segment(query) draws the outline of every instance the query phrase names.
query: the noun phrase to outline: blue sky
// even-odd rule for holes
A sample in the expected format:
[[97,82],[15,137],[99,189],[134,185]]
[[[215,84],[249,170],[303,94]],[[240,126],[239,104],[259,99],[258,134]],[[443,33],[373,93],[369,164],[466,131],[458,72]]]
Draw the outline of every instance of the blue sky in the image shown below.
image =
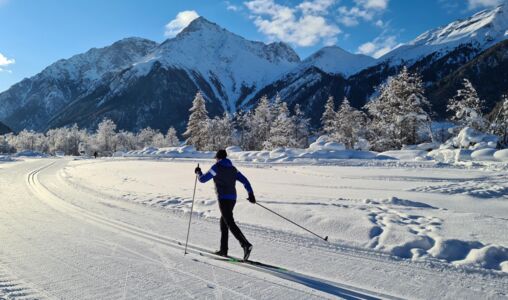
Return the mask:
[[125,37],[138,36],[160,42],[172,36],[198,14],[247,39],[265,41],[283,41],[291,44],[303,59],[325,45],[337,45],[351,52],[379,56],[397,45],[411,40],[424,31],[470,15],[480,10],[494,6],[503,0],[231,0],[149,0],[0,0],[0,91],[4,91],[13,84],[38,73],[45,67],[59,59],[70,57],[94,47],[103,47]]

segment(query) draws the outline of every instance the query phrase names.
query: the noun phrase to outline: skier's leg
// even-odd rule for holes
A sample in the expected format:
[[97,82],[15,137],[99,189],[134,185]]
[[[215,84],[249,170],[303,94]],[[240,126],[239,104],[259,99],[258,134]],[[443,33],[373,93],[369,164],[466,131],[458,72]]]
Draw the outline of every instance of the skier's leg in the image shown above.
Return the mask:
[[224,220],[227,226],[232,233],[235,237],[240,243],[243,248],[247,247],[251,245],[236,224],[234,220],[233,213],[233,209],[237,201],[225,200],[227,201],[219,201],[221,213]]
[[221,216],[220,221],[221,236],[220,245],[220,252],[227,254],[228,250],[228,227],[224,218],[224,217]]

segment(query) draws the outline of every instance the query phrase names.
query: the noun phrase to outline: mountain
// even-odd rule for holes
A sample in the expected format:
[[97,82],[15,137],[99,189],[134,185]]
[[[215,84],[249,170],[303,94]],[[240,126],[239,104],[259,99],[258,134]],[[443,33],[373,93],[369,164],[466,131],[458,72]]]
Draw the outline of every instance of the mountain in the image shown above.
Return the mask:
[[1,122],[0,123],[0,135],[6,134],[12,132],[12,130],[7,126]]
[[69,59],[57,62],[32,78],[26,79],[0,95],[0,103],[7,104],[0,112],[0,117],[4,118],[17,129],[26,128],[37,129],[68,125],[75,122],[82,126],[91,128],[104,117],[110,117],[119,123],[120,128],[134,130],[147,126],[151,126],[165,130],[170,126],[183,127],[193,98],[197,90],[202,90],[209,104],[211,114],[219,114],[225,111],[233,112],[244,105],[247,98],[282,74],[297,67],[301,61],[298,55],[284,43],[265,44],[244,39],[201,17],[195,20],[173,39],[169,39],[160,44],[151,41],[134,38],[127,39],[98,50],[94,49]]
[[159,43],[139,38],[128,38],[101,49],[93,49],[65,60],[58,61],[31,78],[25,79],[0,95],[0,118],[17,130],[25,128],[39,130],[75,124],[92,129],[105,117],[112,118],[118,125],[119,129],[134,130],[149,126],[165,131],[169,126],[175,126],[180,132],[185,126],[193,97],[199,89],[204,95],[211,116],[253,108],[261,96],[266,95],[273,99],[277,94],[292,107],[299,103],[311,118],[313,125],[318,126],[325,101],[331,94],[339,104],[344,97],[348,97],[353,106],[360,108],[376,93],[376,88],[404,66],[421,74],[427,88],[429,98],[438,117],[446,117],[446,100],[458,88],[465,75],[478,87],[479,94],[487,100],[487,109],[494,106],[500,93],[505,91],[503,87],[505,70],[505,40],[508,36],[508,16],[505,4],[491,10],[485,10],[470,17],[427,32],[376,60],[367,56],[350,53],[338,47],[325,47],[302,61],[290,46],[283,43],[268,44],[247,40],[201,17],[196,19],[174,38]]
[[301,63],[298,69],[305,69],[311,67],[316,67],[329,74],[340,74],[346,77],[375,64],[377,60],[372,57],[360,54],[353,54],[342,49],[342,48],[335,46],[328,46],[330,47],[325,47],[315,53]]
[[432,54],[436,60],[452,51],[460,45],[469,44],[479,50],[484,50],[508,38],[508,4],[505,3],[491,10],[484,10],[464,20],[459,20],[433,30],[430,30],[422,34],[412,41],[406,44],[400,46],[380,58],[381,61],[389,61],[393,64],[398,64],[402,63],[409,64],[424,58]]
[[137,38],[130,38],[119,41],[108,47],[97,49],[93,49],[65,60],[60,60],[51,65],[38,74],[16,84],[6,91],[0,94],[0,118],[13,126],[16,131],[26,128],[39,130],[46,127],[48,120],[71,103],[92,93],[100,86],[117,72],[132,64],[143,57],[156,46],[155,42]]

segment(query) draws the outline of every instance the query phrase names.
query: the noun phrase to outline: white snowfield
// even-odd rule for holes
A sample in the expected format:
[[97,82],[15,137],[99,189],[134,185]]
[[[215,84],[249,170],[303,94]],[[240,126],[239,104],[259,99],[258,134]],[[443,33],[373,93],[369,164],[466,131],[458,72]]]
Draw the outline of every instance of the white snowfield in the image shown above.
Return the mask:
[[[506,174],[493,171],[464,169],[416,163],[396,165],[389,161],[384,165],[367,161],[326,166],[291,164],[234,162],[251,181],[259,202],[320,234],[329,236],[328,244],[244,199],[246,195],[240,186],[235,216],[245,234],[255,247],[250,259],[279,267],[275,269],[221,261],[197,254],[204,249],[217,250],[219,237],[218,209],[212,183],[198,185],[195,209],[191,230],[189,254],[184,257],[181,243],[185,241],[194,180],[193,170],[197,162],[206,170],[214,161],[195,159],[146,160],[117,158],[96,160],[30,159],[0,164],[0,298],[13,299],[162,299],[207,298],[244,299],[302,299],[325,298],[364,299],[503,299],[508,297],[507,183]],[[239,257],[242,251],[234,238],[230,236],[230,254]]]

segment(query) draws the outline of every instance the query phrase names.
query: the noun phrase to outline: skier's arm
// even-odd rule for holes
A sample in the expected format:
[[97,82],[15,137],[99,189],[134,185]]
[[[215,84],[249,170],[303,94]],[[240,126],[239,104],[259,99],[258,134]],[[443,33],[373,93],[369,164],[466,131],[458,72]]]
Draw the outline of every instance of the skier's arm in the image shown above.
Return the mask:
[[249,194],[254,192],[249,181],[248,180],[242,173],[238,172],[237,173],[236,180],[241,182],[242,183]]
[[201,183],[204,183],[208,181],[214,177],[216,176],[216,166],[214,165],[207,173],[203,174],[198,174],[199,177],[198,178]]

